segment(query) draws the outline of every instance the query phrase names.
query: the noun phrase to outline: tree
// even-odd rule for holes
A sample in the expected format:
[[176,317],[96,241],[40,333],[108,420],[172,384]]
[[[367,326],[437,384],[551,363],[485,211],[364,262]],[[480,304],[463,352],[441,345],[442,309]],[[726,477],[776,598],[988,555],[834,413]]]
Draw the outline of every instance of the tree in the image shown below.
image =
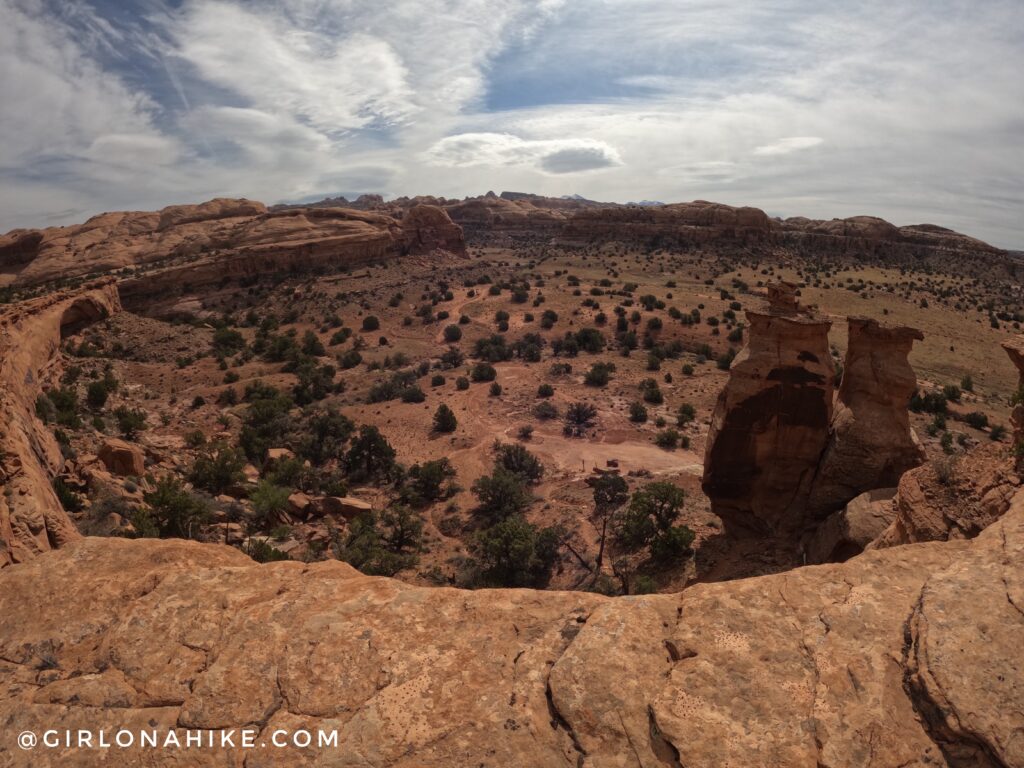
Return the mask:
[[593,495],[595,507],[595,513],[601,524],[599,551],[596,559],[594,572],[596,577],[601,571],[606,544],[608,527],[615,514],[629,498],[629,492],[627,483],[621,476],[614,474],[606,474],[598,477],[593,486]]
[[245,348],[245,341],[242,335],[239,331],[226,327],[220,327],[215,330],[213,335],[212,344],[214,351],[218,357],[225,357],[239,352]]
[[643,423],[647,421],[648,417],[648,412],[645,406],[639,402],[633,402],[630,406],[630,421],[637,423]]
[[566,412],[565,421],[564,432],[567,436],[580,437],[589,429],[593,427],[597,414],[597,410],[595,406],[591,404],[583,402],[577,402],[569,405]]
[[668,482],[661,481],[650,483],[642,489],[634,493],[629,506],[623,517],[616,533],[618,541],[627,549],[635,551],[647,546],[654,561],[665,562],[678,559],[688,550],[694,539],[694,534],[688,527],[675,525],[685,498],[683,490]]
[[371,332],[379,330],[380,326],[380,320],[375,316],[369,315],[364,317],[361,324],[362,331],[367,332]]
[[520,477],[524,482],[532,484],[539,482],[544,472],[544,468],[539,459],[522,445],[518,443],[506,444],[496,442],[494,447],[495,453],[495,466],[500,467]]
[[492,381],[496,378],[497,372],[493,365],[485,362],[478,362],[471,370],[470,378],[475,382],[487,382]]
[[148,518],[152,521],[161,537],[196,538],[202,526],[210,520],[210,508],[208,502],[201,497],[186,490],[179,479],[172,477],[165,477],[158,482],[154,491],[144,494],[144,500],[151,508]]
[[188,477],[190,482],[197,487],[215,494],[223,493],[227,488],[243,480],[243,474],[242,470],[246,463],[244,455],[241,451],[232,448],[224,444],[218,444],[212,448],[198,455],[192,467]]
[[411,466],[409,473],[410,481],[406,490],[406,495],[412,503],[433,502],[450,496],[455,490],[454,486],[449,482],[457,473],[447,457]]
[[421,521],[418,529],[408,509],[392,510],[379,516],[371,511],[362,513],[351,522],[346,537],[335,544],[335,552],[338,558],[350,564],[365,574],[391,576],[415,564],[417,559],[416,555],[408,550],[418,546],[422,525]]
[[452,324],[444,327],[443,335],[446,342],[451,343],[458,342],[462,337],[462,330],[458,325]]
[[98,380],[88,384],[87,391],[86,400],[90,408],[97,410],[102,409],[108,399],[109,391],[103,380]]
[[440,433],[451,433],[456,430],[458,422],[454,413],[450,407],[443,403],[438,406],[433,418],[433,428]]
[[120,406],[113,412],[118,422],[118,426],[123,436],[130,440],[135,438],[146,426],[146,415],[144,411],[137,409],[130,409],[125,406]]
[[471,487],[472,492],[476,495],[480,503],[475,512],[491,524],[499,522],[510,516],[524,511],[533,501],[524,481],[520,476],[499,466],[492,474],[479,477]]
[[508,587],[527,587],[542,588],[548,583],[564,533],[559,528],[553,527],[540,529],[517,514],[508,517],[478,534],[472,546],[480,567],[479,580],[485,585]]
[[326,354],[325,348],[316,334],[312,330],[307,330],[303,337],[302,352],[306,355],[314,357],[322,356]]
[[352,442],[350,447],[344,458],[344,463],[346,470],[353,480],[360,481],[378,480],[390,477],[394,472],[396,452],[375,426],[361,425],[357,436]]
[[279,486],[265,479],[260,481],[256,488],[250,495],[250,499],[253,509],[262,522],[266,523],[272,521],[289,508],[288,498],[290,494],[289,488]]

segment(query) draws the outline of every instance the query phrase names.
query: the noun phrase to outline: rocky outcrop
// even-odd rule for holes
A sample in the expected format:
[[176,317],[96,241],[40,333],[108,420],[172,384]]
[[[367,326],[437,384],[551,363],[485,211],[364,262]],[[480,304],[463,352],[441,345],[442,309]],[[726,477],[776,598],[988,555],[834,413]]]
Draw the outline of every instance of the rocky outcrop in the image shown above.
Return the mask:
[[612,208],[590,208],[577,211],[566,223],[558,241],[570,244],[585,244],[589,242],[611,240],[656,243],[660,245],[687,244],[699,244],[722,241],[749,244],[768,242],[772,236],[773,226],[767,215],[760,209],[748,207],[736,207],[704,201],[659,206],[623,206]]
[[[359,574],[341,562],[254,564],[233,548],[170,540],[86,539],[27,564],[0,571],[0,719],[7,734],[50,729],[171,730],[253,728],[257,745],[278,729],[338,731],[337,746],[273,749],[119,750],[110,753],[119,765],[188,765],[491,766],[778,766],[1024,766],[1020,702],[1024,701],[1024,669],[1019,662],[1019,639],[1024,628],[1024,578],[1016,565],[1024,555],[1024,505],[1018,499],[1010,513],[972,542],[934,543],[861,555],[844,564],[803,568],[777,575],[693,587],[680,594],[617,598],[584,593],[426,588]],[[15,766],[92,766],[96,750],[56,747],[23,751],[3,738],[0,763]]]
[[848,344],[835,411],[830,427],[828,447],[821,459],[808,504],[810,516],[819,517],[841,507],[854,497],[868,490],[895,486],[904,472],[921,464],[926,456],[910,425],[908,403],[917,386],[917,379],[908,359],[913,342],[924,338],[920,330],[904,327],[884,327],[875,320],[863,317],[849,317],[848,322]]
[[[767,286],[768,312],[749,312],[748,346],[735,359],[713,415],[706,446],[703,487],[730,534],[810,536],[816,527],[863,492],[895,486],[903,474],[924,461],[924,452],[909,424],[908,402],[916,387],[916,377],[907,359],[913,342],[924,337],[917,329],[884,327],[874,320],[857,316],[848,318],[848,348],[838,398],[833,402],[834,369],[828,344],[829,321],[816,318],[814,311],[800,306],[797,285],[783,282]],[[841,534],[835,525],[820,534],[829,540]]]
[[863,493],[853,499],[841,510],[830,515],[811,535],[804,548],[807,563],[812,564],[843,562],[860,553],[886,530],[895,517],[893,498],[897,492],[897,488],[881,488]]
[[1018,472],[1024,472],[1024,450],[1019,449],[1024,446],[1024,336],[1018,336],[1003,342],[1002,345],[1018,372],[1019,378],[1017,390],[1014,399],[1011,415],[1016,456],[1016,467]]
[[782,535],[801,532],[805,525],[803,509],[827,441],[832,417],[835,371],[827,344],[831,321],[807,316],[748,311],[748,346],[733,360],[728,383],[719,396],[709,429],[702,486],[712,503],[712,510],[732,533],[763,535]]
[[448,215],[443,209],[432,205],[419,204],[411,208],[402,219],[401,224],[407,251],[414,253],[428,253],[435,250],[442,250],[458,254],[465,254],[465,244],[462,230]]
[[108,438],[100,448],[98,452],[98,457],[107,470],[117,475],[139,477],[143,476],[145,472],[145,456],[143,450],[139,447],[115,438]]
[[1021,484],[1020,475],[1015,472],[997,446],[984,446],[958,460],[944,458],[907,472],[900,480],[892,509],[895,517],[888,527],[868,548],[884,548],[922,542],[974,538],[1006,513]]
[[[460,253],[465,250],[460,229],[450,221],[442,209],[414,205],[403,222],[385,213],[339,208],[286,208],[269,211],[261,202],[219,199],[196,205],[171,206],[158,212],[126,212],[102,214],[78,226],[14,232],[0,239],[0,267],[16,262],[14,285],[19,286],[113,270],[158,265],[170,267],[154,277],[158,282],[154,290],[190,280],[197,285],[255,273],[324,266],[356,266],[395,255],[426,252],[438,248]],[[134,281],[125,298],[139,294],[138,281]]]
[[63,463],[61,452],[51,433],[36,416],[35,403],[43,382],[51,376],[62,336],[117,312],[120,308],[117,289],[111,280],[76,291],[57,292],[44,297],[6,307],[0,314],[0,487],[0,567],[30,560],[41,553],[61,546],[78,537],[78,532],[60,505],[51,483],[52,478]]

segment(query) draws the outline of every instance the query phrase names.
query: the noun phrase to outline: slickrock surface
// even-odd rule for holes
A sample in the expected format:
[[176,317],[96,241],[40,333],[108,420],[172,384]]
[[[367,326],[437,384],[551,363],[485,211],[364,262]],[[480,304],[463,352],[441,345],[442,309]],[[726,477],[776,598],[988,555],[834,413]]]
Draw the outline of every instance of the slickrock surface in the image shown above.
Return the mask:
[[717,400],[706,444],[703,489],[712,501],[712,509],[730,531],[757,534],[782,534],[802,531],[804,503],[827,441],[832,416],[835,369],[829,352],[828,335],[830,320],[748,311],[749,331],[748,345],[733,361],[728,382]]
[[[87,538],[0,573],[0,722],[5,733],[68,727],[203,728],[338,728],[338,749],[188,752],[188,765],[276,765],[387,766],[879,766],[1024,766],[1024,665],[1018,647],[1024,624],[1024,497],[1018,496],[1010,512],[972,542],[943,542],[867,553],[840,565],[807,567],[779,575],[694,587],[680,594],[613,599],[590,594],[505,590],[472,592],[411,586],[380,577],[364,577],[338,562],[254,564],[232,548],[186,542]],[[0,744],[0,763],[13,766],[96,765],[96,752],[41,748],[27,754],[6,741]],[[118,751],[118,765],[182,765],[182,753]]]
[[440,207],[412,206],[401,222],[388,214],[341,208],[290,208],[268,211],[261,202],[219,199],[196,205],[172,206],[157,212],[120,212],[101,214],[80,225],[39,230],[17,230],[0,237],[0,267],[14,273],[14,285],[26,285],[85,274],[168,261],[188,262],[176,265],[166,283],[190,281],[195,287],[227,277],[239,277],[296,266],[305,268],[333,263],[356,266],[391,255],[429,252],[437,247],[459,253],[465,250],[461,230]]
[[55,359],[62,333],[108,316],[120,310],[117,289],[111,280],[76,291],[60,292],[12,306],[0,314],[0,489],[0,567],[24,561],[80,536],[63,510],[49,481],[52,474],[62,463],[61,452],[51,432],[40,422],[35,413],[35,401]]
[[924,338],[920,330],[903,327],[884,327],[875,320],[862,317],[850,317],[848,323],[848,346],[834,415],[831,423],[828,447],[821,461],[808,504],[810,515],[826,514],[864,491],[894,486],[905,471],[920,465],[924,461],[925,453],[910,425],[907,405],[917,386],[916,375],[908,360],[913,342]]

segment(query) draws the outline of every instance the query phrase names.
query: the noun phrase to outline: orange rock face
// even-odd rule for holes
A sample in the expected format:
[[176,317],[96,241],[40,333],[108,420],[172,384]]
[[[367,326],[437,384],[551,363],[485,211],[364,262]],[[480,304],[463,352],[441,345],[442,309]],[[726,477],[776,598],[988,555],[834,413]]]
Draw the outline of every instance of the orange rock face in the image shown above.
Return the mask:
[[[118,765],[233,765],[470,766],[775,766],[1022,766],[1024,757],[1016,706],[1024,699],[1024,669],[1019,662],[1024,600],[1024,498],[1018,497],[1007,515],[973,541],[942,542],[863,554],[843,564],[803,568],[783,574],[693,587],[682,593],[613,599],[589,593],[423,588],[380,577],[364,577],[340,562],[255,564],[233,548],[175,540],[86,538],[34,562],[0,571],[0,718],[6,734],[53,729],[177,729],[255,729],[264,741],[278,728],[337,731],[337,746],[275,749],[116,750]],[[58,748],[23,751],[3,739],[0,760],[6,766],[95,766],[96,750]]]
[[27,285],[102,271],[162,263],[173,264],[166,285],[185,280],[201,281],[229,276],[244,276],[254,270],[285,269],[293,264],[304,267],[338,264],[357,265],[408,252],[421,253],[438,248],[460,253],[465,250],[461,231],[439,207],[423,206],[411,208],[404,223],[387,214],[341,208],[287,208],[268,211],[261,202],[219,199],[196,205],[171,206],[158,212],[124,212],[101,214],[80,225],[34,231],[16,230],[0,238],[0,266],[14,272],[14,285]]
[[79,537],[77,530],[63,510],[51,484],[51,478],[63,462],[60,450],[50,431],[39,420],[35,413],[35,404],[46,370],[53,364],[62,334],[120,311],[120,304],[116,288],[111,280],[76,291],[60,292],[9,307],[0,314],[0,501],[0,567],[29,560]]
[[820,462],[808,505],[809,514],[821,516],[845,504],[854,497],[869,490],[894,486],[905,472],[921,464],[926,456],[910,425],[908,403],[917,386],[916,376],[908,360],[913,342],[925,338],[917,329],[902,327],[884,327],[873,319],[851,316],[848,320],[848,345],[835,412],[831,423],[828,447]]
[[829,320],[748,311],[749,330],[747,347],[733,360],[728,383],[718,398],[708,435],[702,486],[712,503],[712,510],[731,532],[760,535],[794,533],[804,528],[803,507],[827,440],[832,414],[835,370],[828,347]]
[[140,477],[145,473],[144,453],[139,447],[118,439],[110,438],[105,441],[98,453],[98,457],[108,471],[118,475]]

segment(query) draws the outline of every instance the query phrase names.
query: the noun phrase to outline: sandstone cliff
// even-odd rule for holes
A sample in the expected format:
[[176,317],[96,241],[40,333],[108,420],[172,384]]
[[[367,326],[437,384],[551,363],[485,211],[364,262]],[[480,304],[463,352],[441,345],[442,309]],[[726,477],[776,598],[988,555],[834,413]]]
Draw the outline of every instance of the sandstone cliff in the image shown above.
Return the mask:
[[63,510],[51,485],[51,478],[62,463],[61,452],[49,429],[40,422],[35,413],[35,400],[55,361],[61,336],[120,310],[117,289],[111,280],[71,292],[60,292],[9,307],[0,314],[0,515],[0,567],[29,560],[41,553],[60,546],[78,537],[78,532]]
[[[263,739],[275,728],[325,728],[339,731],[339,747],[297,750],[117,750],[117,765],[199,765],[465,766],[848,766],[1024,766],[1024,672],[1017,649],[1024,626],[1024,497],[1006,516],[972,542],[934,543],[864,554],[848,562],[734,582],[695,586],[680,594],[611,599],[591,594],[508,590],[465,592],[362,576],[340,562],[253,564],[234,549],[182,541],[87,539],[0,573],[0,719],[7,734],[56,728],[259,729]],[[12,766],[95,766],[96,751],[40,748],[22,753],[7,739],[0,741],[0,763]]]
[[460,228],[437,206],[412,205],[402,221],[385,213],[339,208],[287,208],[268,211],[261,202],[219,199],[196,205],[172,206],[157,212],[125,212],[101,214],[80,225],[39,230],[17,230],[0,237],[0,265],[17,287],[107,271],[170,262],[179,270],[176,280],[203,280],[212,273],[235,277],[248,269],[284,269],[332,264],[359,265],[388,256],[442,249],[460,253],[465,249]]

